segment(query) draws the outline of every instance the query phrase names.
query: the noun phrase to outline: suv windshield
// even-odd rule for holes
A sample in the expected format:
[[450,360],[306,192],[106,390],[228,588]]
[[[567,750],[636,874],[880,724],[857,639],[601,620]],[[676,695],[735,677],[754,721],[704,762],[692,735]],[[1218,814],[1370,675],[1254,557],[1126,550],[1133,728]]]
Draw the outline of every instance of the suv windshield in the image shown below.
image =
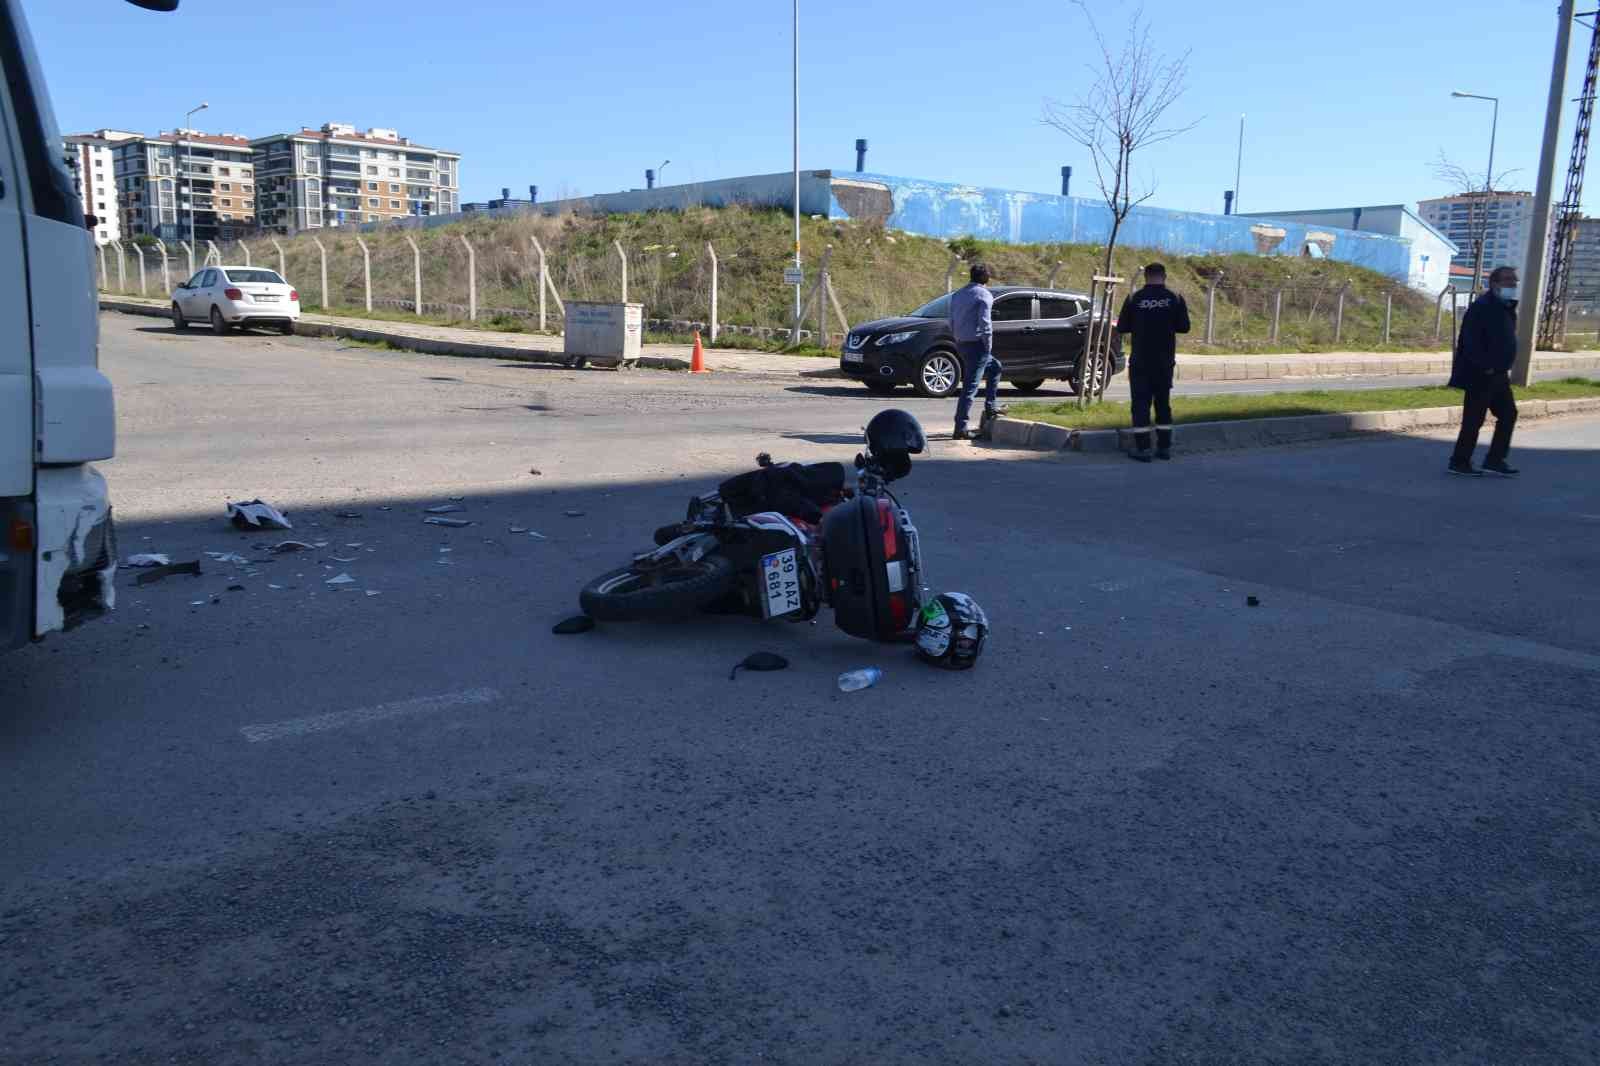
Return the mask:
[[947,294],[937,298],[911,313],[910,317],[934,319],[948,319],[951,295]]
[[280,275],[273,271],[265,269],[230,269],[225,272],[228,280],[233,283],[252,283],[285,284]]

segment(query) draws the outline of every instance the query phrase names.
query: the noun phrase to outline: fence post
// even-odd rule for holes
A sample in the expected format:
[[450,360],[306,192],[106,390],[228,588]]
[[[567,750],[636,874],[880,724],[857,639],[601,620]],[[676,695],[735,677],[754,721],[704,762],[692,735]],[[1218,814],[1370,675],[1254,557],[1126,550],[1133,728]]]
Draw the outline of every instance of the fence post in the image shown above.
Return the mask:
[[1335,331],[1334,340],[1335,344],[1341,343],[1346,294],[1348,287],[1348,282],[1340,288],[1338,293],[1335,318]]
[[355,239],[363,255],[363,276],[365,309],[369,314],[372,310],[371,274],[370,267],[370,251],[364,240],[358,234]]
[[274,237],[271,241],[278,255],[279,272],[287,281],[286,259],[284,250],[278,240]]
[[212,260],[215,259],[216,265],[221,266],[221,260],[220,251],[212,240],[208,239],[206,243],[208,249],[204,265],[212,265]]
[[155,243],[160,253],[161,259],[163,293],[170,295],[172,287],[171,288],[168,267],[168,251],[164,243],[160,239],[156,239]]
[[404,237],[413,252],[414,268],[414,312],[420,317],[423,313],[420,251],[414,239],[408,234]]
[[1460,330],[1458,318],[1459,312],[1459,295],[1452,284],[1451,286],[1452,338],[1452,349],[1453,351],[1460,335]]
[[1220,272],[1212,278],[1208,289],[1207,302],[1205,342],[1208,346],[1214,344],[1215,335],[1214,326],[1217,289],[1222,276]]
[[831,244],[826,246],[819,265],[817,318],[818,334],[823,349],[829,346],[829,340],[827,326],[827,294],[829,287],[830,264],[832,248]]
[[712,243],[707,241],[706,248],[710,260],[711,268],[710,306],[709,332],[710,340],[714,345],[717,340],[719,333],[718,319],[719,275],[719,262]]
[[101,290],[109,290],[105,245],[100,245],[97,250],[99,254],[100,276],[101,274],[100,285]]
[[242,239],[235,241],[240,249],[243,256],[244,265],[248,267],[253,266],[250,250],[243,240]]
[[194,252],[193,248],[187,241],[179,241],[180,246],[185,251],[187,259],[188,271],[186,279],[191,277],[195,274]]
[[1283,290],[1279,289],[1275,293],[1274,306],[1271,331],[1270,342],[1276,344],[1279,339]]
[[946,280],[946,289],[947,295],[953,291],[953,284],[956,266],[961,262],[960,258],[952,251],[947,267]]
[[147,279],[144,255],[143,246],[135,242],[133,247],[138,259],[140,283],[140,296],[144,298],[147,294]]
[[1063,261],[1056,261],[1050,273],[1046,283],[1046,288],[1054,288],[1057,277],[1064,265]]
[[1441,292],[1436,300],[1436,321],[1434,337],[1436,343],[1441,339],[1443,314],[1443,305],[1445,297],[1452,293],[1452,287],[1448,285]]
[[[475,252],[472,245],[464,235],[460,235],[459,239],[465,248],[468,256],[469,321],[477,321],[477,298]],[[626,299],[626,280],[624,267],[624,303]]]
[[619,240],[614,240],[613,244],[621,263],[621,302],[625,304],[628,302],[628,266],[625,252]]
[[127,288],[126,279],[126,264],[124,250],[119,240],[109,242],[116,250],[118,258],[119,292],[125,293]]
[[1392,291],[1386,294],[1386,302],[1383,343],[1387,344],[1390,343],[1391,336],[1392,316],[1392,307],[1393,295]]
[[328,286],[327,263],[326,249],[318,236],[311,239],[318,249],[320,259],[321,307],[325,313],[332,305]]
[[538,275],[536,285],[538,289],[538,302],[539,328],[541,332],[546,331],[546,256],[542,245],[536,236],[530,239],[538,259]]

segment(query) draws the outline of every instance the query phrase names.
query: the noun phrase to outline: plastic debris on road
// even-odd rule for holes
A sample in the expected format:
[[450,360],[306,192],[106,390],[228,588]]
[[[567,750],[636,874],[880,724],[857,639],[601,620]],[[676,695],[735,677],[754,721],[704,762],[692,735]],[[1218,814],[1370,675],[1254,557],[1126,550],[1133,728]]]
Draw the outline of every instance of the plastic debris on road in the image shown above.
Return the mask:
[[739,663],[735,665],[729,676],[730,681],[735,680],[739,669],[760,672],[767,672],[785,669],[789,666],[789,661],[781,655],[768,652],[757,652],[752,654]]
[[382,594],[380,590],[365,590],[365,596],[370,598],[378,596]]
[[132,568],[144,568],[170,565],[170,557],[164,554],[154,553],[143,553],[130,556],[123,565]]
[[527,532],[530,539],[541,540],[541,541],[548,540],[548,537],[540,533],[531,530]]
[[425,514],[436,515],[440,515],[464,512],[465,508],[456,504],[451,503],[432,506],[425,509]]
[[463,528],[472,525],[472,521],[444,517],[430,516],[423,520],[425,524],[440,526],[450,528]]
[[345,564],[353,563],[358,561],[358,557],[348,557],[330,556],[329,558],[334,562]]
[[591,631],[596,627],[593,619],[585,615],[579,615],[565,619],[552,627],[552,633],[559,635],[572,635]]
[[883,671],[876,667],[868,667],[849,671],[840,675],[838,679],[838,688],[843,692],[853,692],[862,690],[873,686],[883,677]]
[[579,510],[568,510],[564,512],[564,516],[571,518],[584,517],[586,512]]
[[235,565],[248,565],[250,561],[244,557],[235,553],[217,552],[206,552],[205,554],[216,562]]
[[136,578],[136,585],[145,585],[159,581],[169,576],[186,574],[197,577],[201,576],[201,566],[198,560],[180,563],[161,565],[151,568],[144,569]]
[[285,540],[271,546],[268,551],[279,554],[293,552],[312,550],[312,545],[308,543],[294,540]]
[[283,514],[270,505],[258,499],[239,503],[231,502],[227,503],[227,513],[232,522],[237,528],[249,530],[266,528],[293,529],[292,525]]
[[335,577],[327,580],[325,584],[333,586],[351,585],[355,583],[355,579],[346,573],[341,573]]
[[526,528],[513,525],[509,527],[509,533],[514,534],[525,534],[529,532]]
[[1251,595],[1247,597],[1247,605],[1251,607],[1259,607],[1261,603],[1258,597]]

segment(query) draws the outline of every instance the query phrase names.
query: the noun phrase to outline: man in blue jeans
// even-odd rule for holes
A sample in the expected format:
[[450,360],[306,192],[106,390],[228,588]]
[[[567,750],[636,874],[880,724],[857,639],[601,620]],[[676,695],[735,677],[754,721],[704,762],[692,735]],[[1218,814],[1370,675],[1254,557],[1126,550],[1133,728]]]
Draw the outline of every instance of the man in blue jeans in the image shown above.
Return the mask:
[[955,416],[954,440],[967,440],[971,438],[967,428],[971,408],[981,379],[986,383],[985,404],[986,412],[997,412],[998,385],[1002,367],[992,352],[993,327],[991,314],[994,296],[987,286],[992,275],[985,263],[972,264],[969,274],[970,283],[952,295],[950,305],[950,319],[965,377]]

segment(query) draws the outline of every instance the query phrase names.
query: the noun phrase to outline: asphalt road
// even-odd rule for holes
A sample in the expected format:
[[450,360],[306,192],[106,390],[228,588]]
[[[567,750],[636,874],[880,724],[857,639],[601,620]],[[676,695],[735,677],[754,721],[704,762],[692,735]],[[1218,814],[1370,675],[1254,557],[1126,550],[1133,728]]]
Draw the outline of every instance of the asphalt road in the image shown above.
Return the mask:
[[[110,464],[123,548],[202,560],[206,574],[139,587],[125,571],[116,616],[1,659],[0,1063],[231,1062],[1581,1063],[1600,1045],[1600,931],[1593,918],[1600,875],[1600,635],[1596,606],[1600,419],[1529,423],[1517,437],[1521,481],[1447,479],[1440,439],[1400,438],[1202,456],[1146,467],[1113,458],[1039,457],[938,442],[904,485],[936,586],[972,592],[994,620],[990,649],[976,671],[948,675],[830,628],[724,620],[552,636],[583,580],[626,558],[687,496],[768,450],[784,458],[847,458],[876,400],[862,393],[725,376],[583,373],[339,348],[334,342],[173,334],[159,323],[106,316],[102,362],[119,387],[120,455]],[[291,513],[293,535],[239,534],[224,522],[223,501],[259,496]],[[473,527],[428,527],[421,509],[456,496]],[[869,663],[887,671],[876,689],[841,695],[836,674]],[[783,652],[788,671],[727,676],[754,649]],[[288,556],[260,550],[287,535],[326,547]],[[934,426],[949,406],[904,400]]]

